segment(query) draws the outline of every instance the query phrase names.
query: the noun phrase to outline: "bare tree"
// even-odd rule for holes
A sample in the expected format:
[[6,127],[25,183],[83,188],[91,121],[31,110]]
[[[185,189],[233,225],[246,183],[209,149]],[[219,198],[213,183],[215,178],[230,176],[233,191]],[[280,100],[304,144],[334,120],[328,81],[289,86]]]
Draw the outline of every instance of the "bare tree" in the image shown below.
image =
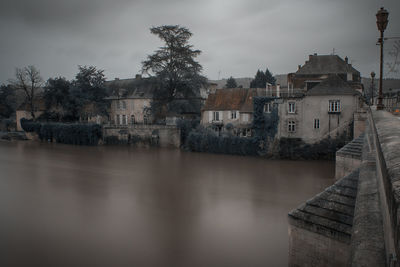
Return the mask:
[[25,95],[25,101],[29,106],[32,118],[35,119],[35,99],[38,93],[39,88],[43,85],[43,80],[40,74],[39,70],[37,70],[35,66],[31,65],[23,68],[16,68],[15,80],[10,81],[16,90],[22,90]]

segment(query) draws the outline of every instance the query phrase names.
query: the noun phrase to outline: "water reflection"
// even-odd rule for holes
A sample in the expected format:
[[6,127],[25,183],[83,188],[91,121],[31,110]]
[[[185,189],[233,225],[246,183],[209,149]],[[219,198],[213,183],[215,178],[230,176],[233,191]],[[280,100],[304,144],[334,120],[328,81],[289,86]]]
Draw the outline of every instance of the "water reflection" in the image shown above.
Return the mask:
[[139,149],[124,147],[79,147],[55,144],[24,142],[0,142],[0,242],[1,250],[0,265],[17,264],[50,266],[286,266],[288,245],[287,228],[287,212],[333,182],[334,162],[269,161],[257,158],[182,152],[178,150],[156,149]]

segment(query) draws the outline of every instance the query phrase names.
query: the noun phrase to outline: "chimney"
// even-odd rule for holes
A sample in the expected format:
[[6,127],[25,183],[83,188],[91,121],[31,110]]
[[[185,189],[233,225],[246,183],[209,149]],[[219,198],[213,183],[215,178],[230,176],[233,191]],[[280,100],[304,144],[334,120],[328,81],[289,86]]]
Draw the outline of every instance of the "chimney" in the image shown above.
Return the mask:
[[277,84],[276,87],[276,96],[279,97],[280,97],[280,84]]
[[314,56],[317,56],[317,53],[314,53]]
[[345,59],[345,63],[348,64],[348,57],[346,55]]
[[310,61],[313,55],[309,55],[309,59]]
[[301,66],[302,65],[298,65],[298,70],[300,70]]
[[137,80],[139,80],[143,77],[139,74],[136,74],[135,79]]

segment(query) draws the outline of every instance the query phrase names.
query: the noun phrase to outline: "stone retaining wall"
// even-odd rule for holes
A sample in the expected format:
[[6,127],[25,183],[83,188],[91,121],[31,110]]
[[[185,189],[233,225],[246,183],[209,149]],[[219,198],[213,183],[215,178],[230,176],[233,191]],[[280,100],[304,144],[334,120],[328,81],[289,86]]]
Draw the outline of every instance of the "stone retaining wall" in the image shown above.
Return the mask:
[[139,137],[143,139],[156,139],[159,146],[164,147],[173,147],[180,148],[180,129],[175,126],[157,125],[145,125],[137,124],[139,125],[117,126],[103,126],[103,139],[104,139],[110,136],[116,136],[119,140],[123,141],[127,141],[134,136]]

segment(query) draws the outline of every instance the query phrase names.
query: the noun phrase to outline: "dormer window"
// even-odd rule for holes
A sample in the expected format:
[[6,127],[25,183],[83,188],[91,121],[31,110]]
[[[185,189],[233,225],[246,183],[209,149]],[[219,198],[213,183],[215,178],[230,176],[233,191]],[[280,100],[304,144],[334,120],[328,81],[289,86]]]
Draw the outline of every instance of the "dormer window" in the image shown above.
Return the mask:
[[347,73],[347,81],[353,81],[353,74],[351,73]]

